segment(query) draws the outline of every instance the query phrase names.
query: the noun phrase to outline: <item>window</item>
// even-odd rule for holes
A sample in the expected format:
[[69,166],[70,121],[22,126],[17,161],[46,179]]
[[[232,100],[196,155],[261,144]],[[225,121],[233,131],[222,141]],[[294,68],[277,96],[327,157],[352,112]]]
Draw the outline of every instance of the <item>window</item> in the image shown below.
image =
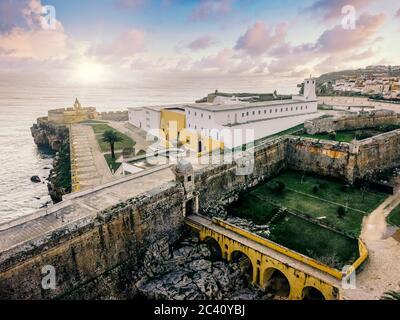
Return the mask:
[[189,122],[189,127],[190,129],[191,125]]
[[282,109],[281,107],[280,112],[283,112],[283,108]]
[[203,118],[203,113],[201,113],[201,118]]
[[291,107],[291,111],[293,111],[293,107]]
[[270,109],[270,113],[272,113],[272,109]]
[[249,112],[247,112],[246,115],[249,116]]
[[288,110],[288,108],[286,108],[286,113]]
[[190,114],[190,109],[188,112],[189,116]]
[[211,115],[209,115],[209,120],[211,120]]
[[266,110],[264,110],[264,114],[266,114]]
[[303,106],[301,106],[300,109],[303,110]]
[[195,125],[195,130],[197,130],[197,125]]
[[296,105],[296,110],[297,112],[298,108]]
[[192,177],[190,176],[188,176],[187,181],[190,182],[192,181]]
[[258,112],[259,116],[261,113],[260,109]]
[[196,111],[194,115],[197,116],[197,112]]
[[244,117],[245,113],[242,113],[242,117]]
[[255,111],[253,111],[252,114],[255,115]]
[[275,113],[279,112],[278,111],[278,109],[275,109]]

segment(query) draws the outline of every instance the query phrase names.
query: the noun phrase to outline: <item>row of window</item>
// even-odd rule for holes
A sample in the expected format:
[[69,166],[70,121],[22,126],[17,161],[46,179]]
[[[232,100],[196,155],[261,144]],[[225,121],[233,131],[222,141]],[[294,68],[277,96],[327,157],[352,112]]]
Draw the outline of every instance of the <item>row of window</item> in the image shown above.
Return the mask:
[[[203,118],[204,116],[204,114],[202,113],[200,113],[200,117]],[[196,117],[197,116],[197,112],[194,112],[194,116]],[[192,114],[191,113],[190,109],[188,112],[188,115]],[[209,114],[208,119],[211,120],[211,115],[210,116]]]
[[[306,106],[300,106],[300,109],[297,105],[296,107],[290,107],[290,111],[294,111],[294,110],[298,111],[299,109],[302,110],[306,110],[309,108]],[[289,111],[289,107],[285,107],[287,108],[280,108],[280,112],[287,112]],[[242,116],[242,117],[249,116],[250,114],[250,112],[249,112],[244,113],[243,111]],[[274,112],[277,113],[279,112],[279,108],[275,108]],[[262,115],[262,110],[258,110],[258,115]],[[273,109],[269,109],[269,113],[271,114],[273,113]],[[256,115],[256,111],[252,111],[252,115],[254,116]],[[267,109],[264,109],[263,112],[265,114],[267,114]],[[229,115],[228,116],[229,118]]]

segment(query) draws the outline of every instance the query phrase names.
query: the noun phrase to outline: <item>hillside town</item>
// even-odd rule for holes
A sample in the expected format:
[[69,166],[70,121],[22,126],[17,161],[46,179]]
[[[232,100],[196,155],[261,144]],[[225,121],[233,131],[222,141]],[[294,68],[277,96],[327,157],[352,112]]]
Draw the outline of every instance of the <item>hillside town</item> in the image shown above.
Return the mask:
[[320,94],[332,93],[340,95],[359,95],[371,97],[378,99],[391,100],[400,98],[400,66],[369,66],[363,70],[355,71],[348,74],[344,72],[338,78],[325,81],[320,85]]

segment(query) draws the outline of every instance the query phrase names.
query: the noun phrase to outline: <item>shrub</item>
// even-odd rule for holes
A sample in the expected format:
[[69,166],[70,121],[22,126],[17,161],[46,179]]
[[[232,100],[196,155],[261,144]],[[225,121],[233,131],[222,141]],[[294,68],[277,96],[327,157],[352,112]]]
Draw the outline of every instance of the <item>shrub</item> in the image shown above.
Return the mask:
[[269,186],[274,193],[278,194],[282,194],[286,186],[283,182],[279,181],[273,181],[273,182],[269,184]]
[[319,187],[318,186],[314,186],[312,190],[313,193],[315,194],[319,192]]
[[328,187],[328,183],[324,182],[323,182],[319,184],[319,188],[322,189],[327,189]]
[[346,214],[346,210],[343,206],[339,206],[337,210],[338,217],[340,218],[344,218],[344,217]]

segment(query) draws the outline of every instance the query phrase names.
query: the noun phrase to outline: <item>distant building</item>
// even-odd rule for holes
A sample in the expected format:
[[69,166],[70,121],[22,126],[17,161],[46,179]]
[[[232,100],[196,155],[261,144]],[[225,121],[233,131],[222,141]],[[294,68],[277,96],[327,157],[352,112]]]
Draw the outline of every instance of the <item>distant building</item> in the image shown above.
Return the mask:
[[53,123],[60,124],[69,124],[81,122],[81,121],[97,119],[98,115],[96,108],[92,107],[82,107],[78,99],[76,99],[73,108],[55,109],[48,111],[48,121]]
[[[228,99],[215,103],[205,103],[170,105],[135,108],[129,108],[129,122],[135,126],[146,131],[158,129],[164,133],[164,137],[170,142],[185,144],[190,149],[199,153],[206,153],[218,148],[234,148],[253,141],[285,130],[315,117],[317,112],[316,79],[311,78],[304,80],[304,94],[294,96],[290,99],[259,102],[246,102]],[[234,139],[239,131],[243,133],[242,138]],[[246,135],[246,130],[252,130],[254,134]]]

